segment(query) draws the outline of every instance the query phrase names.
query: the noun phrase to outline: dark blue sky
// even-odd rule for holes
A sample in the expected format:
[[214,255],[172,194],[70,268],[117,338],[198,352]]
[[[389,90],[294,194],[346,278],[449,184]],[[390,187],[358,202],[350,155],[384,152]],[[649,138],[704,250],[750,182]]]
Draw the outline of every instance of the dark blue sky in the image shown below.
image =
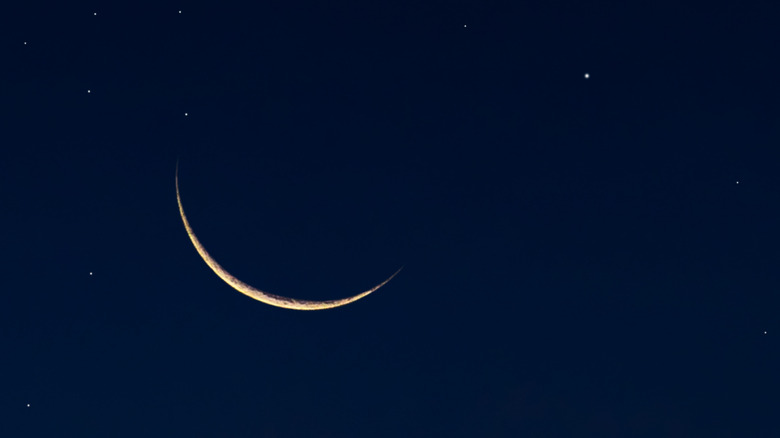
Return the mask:
[[[21,3],[0,13],[0,127],[1,266],[0,287],[0,435],[10,437],[203,436],[250,437],[777,437],[778,423],[780,208],[780,81],[778,7],[772,2],[711,2],[704,9],[675,2],[632,2],[610,7],[590,2],[422,2],[84,2],[79,4]],[[260,289],[296,298],[322,300],[346,297],[371,287],[403,265],[401,274],[377,292],[349,306],[315,313],[274,308],[237,293],[210,271],[189,242],[177,210],[173,171],[179,158],[183,206],[206,249],[232,274]]]

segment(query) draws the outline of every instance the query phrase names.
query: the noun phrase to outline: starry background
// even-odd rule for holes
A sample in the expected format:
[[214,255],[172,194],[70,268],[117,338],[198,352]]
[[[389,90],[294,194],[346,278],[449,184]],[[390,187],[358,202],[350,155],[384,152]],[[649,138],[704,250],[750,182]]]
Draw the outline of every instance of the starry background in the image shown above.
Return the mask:
[[[778,8],[773,2],[710,2],[705,9],[674,1],[631,2],[611,7],[584,1],[520,2],[463,1],[273,2],[19,2],[0,13],[0,112],[1,294],[0,315],[0,435],[10,437],[82,436],[373,437],[423,436],[778,437],[779,305],[780,78]],[[401,274],[376,293],[346,307],[320,312],[289,311],[259,303],[231,289],[208,269],[188,240],[175,206],[174,169],[178,158],[183,202],[195,231],[214,257],[235,276],[265,291],[305,299],[338,299],[369,288],[403,265]]]

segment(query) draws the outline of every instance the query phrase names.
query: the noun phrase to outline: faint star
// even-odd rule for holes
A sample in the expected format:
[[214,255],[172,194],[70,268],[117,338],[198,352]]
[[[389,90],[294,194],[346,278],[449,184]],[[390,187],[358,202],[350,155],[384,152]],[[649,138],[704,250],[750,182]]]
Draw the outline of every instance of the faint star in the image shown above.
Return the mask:
[[584,76],[585,79],[588,79],[589,77],[589,73],[585,73]]
[[739,181],[736,181],[736,184],[739,184]]
[[27,42],[26,41],[22,44],[27,45]]
[[464,24],[463,28],[464,27],[465,28],[468,26]]
[[89,275],[92,276],[93,274],[93,272],[89,272]]
[[91,90],[88,89],[87,92],[89,95],[91,92]]
[[183,12],[180,10],[177,12],[180,14]]
[[767,331],[762,332],[766,335],[767,333]]
[[95,16],[98,14],[95,12],[92,14]]
[[30,406],[29,402],[27,405],[28,409]]
[[185,111],[184,116],[187,117],[188,115],[187,111],[186,113]]

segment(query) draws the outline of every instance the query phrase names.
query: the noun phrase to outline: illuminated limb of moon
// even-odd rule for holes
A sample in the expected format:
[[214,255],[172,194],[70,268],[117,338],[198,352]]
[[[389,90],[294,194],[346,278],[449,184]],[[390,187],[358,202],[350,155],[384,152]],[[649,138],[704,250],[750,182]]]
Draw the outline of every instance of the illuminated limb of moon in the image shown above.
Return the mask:
[[254,299],[270,305],[288,309],[303,310],[321,310],[343,306],[358,300],[368,295],[382,287],[398,274],[402,268],[400,268],[388,278],[371,289],[350,297],[335,300],[321,301],[300,300],[277,295],[259,290],[243,282],[232,275],[213,259],[197,238],[184,212],[179,191],[178,174],[178,162],[176,172],[176,190],[179,209],[181,217],[188,235],[197,251],[209,267],[224,281],[229,285],[240,292]]

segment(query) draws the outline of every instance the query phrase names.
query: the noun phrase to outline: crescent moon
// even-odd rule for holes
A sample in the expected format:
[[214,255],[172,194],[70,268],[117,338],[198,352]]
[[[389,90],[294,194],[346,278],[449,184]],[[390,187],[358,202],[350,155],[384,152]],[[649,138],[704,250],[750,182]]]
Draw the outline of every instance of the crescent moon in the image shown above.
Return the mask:
[[288,309],[301,310],[321,310],[339,307],[352,303],[370,294],[385,285],[399,273],[402,268],[400,268],[388,278],[371,289],[350,297],[340,299],[324,301],[298,300],[265,292],[243,282],[226,271],[205,249],[196,236],[184,212],[179,190],[178,173],[178,162],[177,162],[175,179],[177,199],[180,213],[184,226],[191,241],[199,254],[214,273],[234,289],[258,301],[274,306]]

